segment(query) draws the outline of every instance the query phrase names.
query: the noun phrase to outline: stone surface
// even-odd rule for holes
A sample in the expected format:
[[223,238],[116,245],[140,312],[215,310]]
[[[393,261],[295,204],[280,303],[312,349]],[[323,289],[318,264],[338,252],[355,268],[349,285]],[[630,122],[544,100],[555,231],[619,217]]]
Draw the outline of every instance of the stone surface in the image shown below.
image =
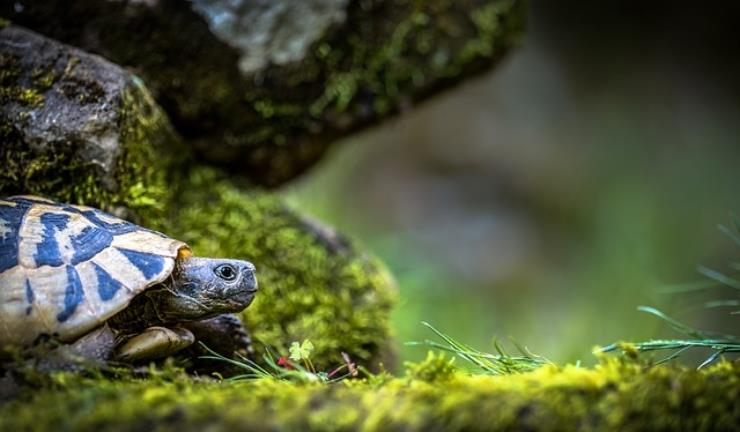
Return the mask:
[[121,204],[136,209],[152,206],[162,197],[165,186],[161,174],[145,167],[151,166],[152,148],[174,145],[175,136],[161,111],[138,79],[126,71],[100,57],[54,41],[17,26],[8,25],[0,30],[0,106],[0,160],[4,166],[0,173],[0,190],[5,195],[27,193],[44,195],[51,194],[60,199],[99,206],[110,210]]
[[113,173],[114,163],[120,152],[120,132],[118,124],[121,95],[128,84],[128,75],[119,68],[96,56],[92,56],[56,43],[18,27],[8,27],[0,33],[3,65],[5,73],[5,91],[0,111],[8,126],[16,129],[34,152],[40,153],[49,152],[58,142],[70,147],[77,146],[74,157],[79,161],[96,165],[100,168],[102,182],[109,188],[117,187]]
[[191,0],[194,9],[205,17],[213,33],[226,44],[235,48],[240,52],[238,67],[245,74],[256,72],[270,64],[282,65],[301,60],[309,53],[310,46],[322,36],[331,25],[341,25],[346,18],[346,9],[348,0],[229,0]]
[[489,69],[522,38],[524,6],[521,0],[465,0],[461,1],[361,0],[264,1],[260,0],[129,0],[111,1],[21,0],[0,4],[0,15],[57,39],[101,55],[138,73],[145,81],[162,107],[167,111],[176,129],[204,160],[221,165],[260,184],[277,185],[294,178],[319,160],[332,142],[401,111],[473,75]]

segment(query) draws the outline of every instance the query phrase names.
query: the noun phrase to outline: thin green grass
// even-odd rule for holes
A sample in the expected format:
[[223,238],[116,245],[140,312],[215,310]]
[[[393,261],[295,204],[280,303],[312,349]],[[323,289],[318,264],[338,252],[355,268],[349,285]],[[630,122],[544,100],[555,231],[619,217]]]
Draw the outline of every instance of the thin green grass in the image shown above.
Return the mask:
[[472,364],[476,372],[493,375],[503,375],[530,371],[551,362],[545,358],[531,353],[527,348],[513,342],[521,355],[515,356],[509,355],[498,340],[494,340],[495,354],[483,352],[461,342],[442,332],[427,322],[422,322],[422,324],[432,330],[442,341],[441,343],[433,340],[427,340],[420,342],[407,342],[406,345],[415,346],[423,345],[450,352]]
[[[646,306],[639,306],[638,310],[655,316],[667,323],[673,329],[689,338],[654,340],[630,344],[615,343],[599,348],[600,352],[609,352],[618,350],[629,351],[635,348],[638,352],[651,351],[672,351],[670,355],[654,364],[661,364],[676,359],[689,349],[699,348],[708,349],[713,353],[698,365],[699,369],[713,362],[726,353],[740,353],[740,336],[707,331],[699,330],[680,322],[654,307]],[[736,275],[730,275],[700,265],[697,271],[707,279],[702,281],[671,287],[670,293],[680,293],[707,289],[722,286],[740,290],[740,278]],[[718,225],[718,229],[740,248],[740,219],[733,215],[733,226]],[[737,299],[721,299],[704,302],[703,307],[711,309],[740,306],[740,295]],[[732,262],[729,267],[734,271],[740,271],[740,263]],[[731,310],[730,315],[739,315],[740,310]]]
[[312,382],[331,384],[348,378],[358,376],[360,371],[367,373],[364,369],[356,367],[346,354],[342,352],[345,363],[329,372],[318,371],[314,370],[307,356],[304,358],[306,366],[279,356],[275,361],[276,357],[269,348],[263,356],[264,367],[236,352],[237,358],[232,359],[214,351],[201,342],[198,343],[209,353],[199,358],[225,362],[245,372],[224,379],[228,381],[235,381],[265,379],[281,380],[307,383]]
[[663,320],[673,329],[689,337],[684,339],[663,339],[644,342],[626,344],[621,342],[612,344],[599,348],[599,352],[611,352],[619,350],[628,351],[627,347],[634,347],[638,352],[657,351],[673,351],[670,355],[652,364],[662,364],[677,359],[686,351],[693,348],[702,348],[711,350],[712,354],[699,364],[698,369],[702,368],[716,360],[725,353],[740,353],[740,339],[736,336],[698,330],[678,321],[655,308],[647,306],[640,306],[637,310],[649,313]]
[[[738,297],[735,299],[720,299],[705,303],[707,307],[711,308],[724,307],[735,307],[740,306],[740,262],[733,261],[728,266],[731,271],[736,272],[736,274],[729,274],[711,269],[707,267],[701,266],[698,269],[699,273],[706,277],[708,281],[712,282],[714,286],[723,286],[738,290]],[[736,245],[740,250],[740,218],[732,214],[732,226],[718,225],[718,229]],[[735,309],[729,313],[735,315],[740,314],[740,309]]]

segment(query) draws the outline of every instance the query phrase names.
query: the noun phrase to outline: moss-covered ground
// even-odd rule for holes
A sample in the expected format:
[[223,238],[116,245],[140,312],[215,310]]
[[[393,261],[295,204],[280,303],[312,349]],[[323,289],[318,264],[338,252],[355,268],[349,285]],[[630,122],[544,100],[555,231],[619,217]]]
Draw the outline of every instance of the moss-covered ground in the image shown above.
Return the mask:
[[[302,384],[270,379],[236,382],[223,382],[174,376],[115,380],[58,374],[43,390],[30,391],[19,399],[0,407],[0,430],[194,430],[497,430],[508,431],[635,430],[731,431],[740,428],[740,364],[724,362],[700,371],[674,366],[647,367],[612,357],[593,368],[545,366],[532,372],[501,376],[470,375],[429,364],[417,366],[404,377],[375,376],[368,379],[344,381],[333,384]],[[419,372],[431,366],[432,371]]]

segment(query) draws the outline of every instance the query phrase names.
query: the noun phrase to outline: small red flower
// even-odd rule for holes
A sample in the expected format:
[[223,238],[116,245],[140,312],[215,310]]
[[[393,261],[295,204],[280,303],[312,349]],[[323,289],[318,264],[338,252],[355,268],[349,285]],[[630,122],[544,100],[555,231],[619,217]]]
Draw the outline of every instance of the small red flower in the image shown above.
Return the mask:
[[283,356],[278,359],[277,364],[282,367],[290,370],[294,369],[286,357]]

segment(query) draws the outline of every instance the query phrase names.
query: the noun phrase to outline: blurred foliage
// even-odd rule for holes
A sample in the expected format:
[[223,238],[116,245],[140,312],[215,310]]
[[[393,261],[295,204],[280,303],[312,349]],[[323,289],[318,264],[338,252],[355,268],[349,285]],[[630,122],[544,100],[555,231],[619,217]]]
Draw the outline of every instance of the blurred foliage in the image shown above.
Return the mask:
[[[401,302],[393,321],[400,342],[424,339],[427,331],[418,323],[425,320],[479,348],[492,350],[491,337],[513,337],[556,362],[590,360],[591,347],[615,340],[644,340],[664,337],[669,332],[655,320],[634,311],[638,304],[650,304],[700,328],[722,330],[737,324],[728,315],[695,307],[713,299],[712,293],[665,294],[664,286],[697,280],[696,265],[718,266],[732,254],[732,244],[716,234],[714,227],[738,210],[740,111],[737,75],[726,71],[739,69],[734,61],[722,62],[735,34],[730,5],[711,10],[697,6],[664,14],[664,6],[641,5],[648,10],[634,26],[623,25],[636,16],[633,6],[575,7],[565,15],[557,8],[533,1],[530,29],[522,48],[492,76],[411,111],[405,118],[339,146],[312,174],[283,192],[295,206],[353,235],[387,262],[400,284]],[[425,352],[404,346],[402,359],[419,359]],[[688,42],[684,36],[686,22],[696,31]]]

